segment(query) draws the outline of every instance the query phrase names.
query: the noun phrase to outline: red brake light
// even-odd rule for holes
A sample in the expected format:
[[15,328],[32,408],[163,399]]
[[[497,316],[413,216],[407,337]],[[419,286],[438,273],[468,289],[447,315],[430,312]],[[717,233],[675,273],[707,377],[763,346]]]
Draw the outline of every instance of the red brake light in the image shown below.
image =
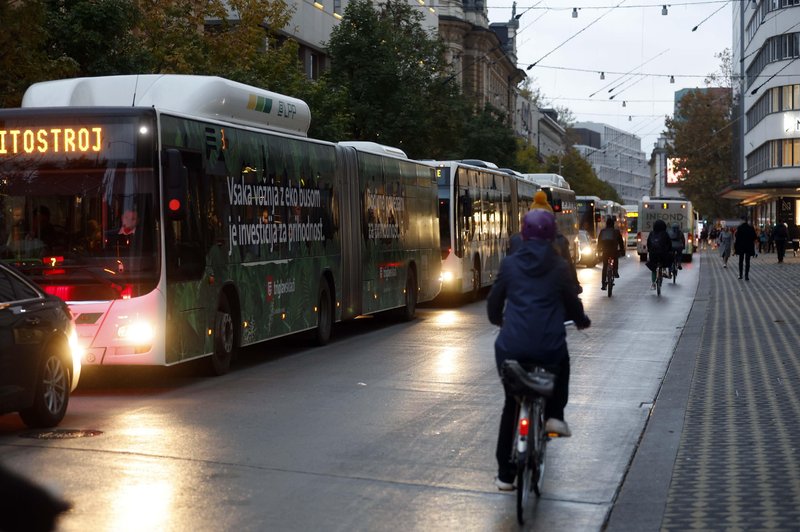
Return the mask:
[[120,297],[123,299],[131,299],[131,298],[133,294],[133,285],[129,284],[126,284],[120,291]]
[[520,424],[519,429],[520,436],[527,436],[529,432],[529,420],[526,418],[521,418],[519,426]]
[[173,212],[176,212],[180,210],[181,206],[180,200],[172,198],[174,199],[169,200],[168,205],[169,210]]
[[42,263],[46,265],[51,267],[55,267],[64,263],[64,256],[46,256],[42,258]]

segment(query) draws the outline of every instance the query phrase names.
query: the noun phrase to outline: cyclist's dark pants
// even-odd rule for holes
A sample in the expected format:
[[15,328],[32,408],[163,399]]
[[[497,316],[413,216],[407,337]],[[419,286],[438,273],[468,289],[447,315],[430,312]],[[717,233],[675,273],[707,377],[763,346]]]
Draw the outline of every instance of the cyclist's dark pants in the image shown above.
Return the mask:
[[[515,432],[515,425],[517,420],[518,408],[515,398],[506,392],[504,405],[501,417],[496,450],[496,457],[498,465],[498,476],[501,481],[511,483],[515,479],[516,471],[511,463],[511,455]],[[568,401],[570,366],[569,356],[564,347],[565,352],[560,364],[553,366],[546,366],[547,369],[557,375],[553,397],[549,398],[546,402],[545,419],[554,418],[564,420],[564,409]]]
[[608,261],[607,263],[609,257],[613,257],[615,259],[614,264],[614,275],[618,274],[618,270],[619,262],[618,254],[615,250],[614,254],[604,254],[602,258],[603,265],[602,272],[602,282],[605,283],[607,273]]

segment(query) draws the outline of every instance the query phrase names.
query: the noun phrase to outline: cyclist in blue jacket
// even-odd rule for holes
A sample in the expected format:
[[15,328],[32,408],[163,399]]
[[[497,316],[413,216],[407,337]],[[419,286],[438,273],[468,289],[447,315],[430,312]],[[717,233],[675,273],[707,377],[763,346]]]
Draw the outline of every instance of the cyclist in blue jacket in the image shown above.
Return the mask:
[[[557,254],[552,245],[556,230],[554,214],[542,209],[528,211],[523,220],[522,241],[516,251],[503,259],[498,274],[487,299],[487,310],[490,323],[502,327],[495,342],[495,356],[498,373],[505,359],[516,359],[523,365],[541,365],[557,375],[553,397],[546,402],[546,430],[570,437],[571,433],[564,419],[564,411],[568,398],[568,386],[570,369],[564,321],[573,320],[578,328],[590,327],[591,322],[584,312],[577,285],[569,274],[567,262]],[[510,460],[513,442],[517,408],[515,398],[506,390],[505,401],[500,423],[496,452],[498,466],[497,487],[502,490],[512,490],[515,472]]]

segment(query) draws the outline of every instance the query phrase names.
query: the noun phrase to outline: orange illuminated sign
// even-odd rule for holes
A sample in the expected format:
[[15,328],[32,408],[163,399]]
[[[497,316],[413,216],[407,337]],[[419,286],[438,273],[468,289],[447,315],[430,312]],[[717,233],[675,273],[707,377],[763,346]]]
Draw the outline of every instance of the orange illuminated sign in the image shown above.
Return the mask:
[[96,153],[101,151],[103,136],[103,127],[84,127],[80,128],[64,127],[51,127],[49,128],[34,128],[0,129],[0,156],[26,154],[30,155],[39,154],[74,153]]

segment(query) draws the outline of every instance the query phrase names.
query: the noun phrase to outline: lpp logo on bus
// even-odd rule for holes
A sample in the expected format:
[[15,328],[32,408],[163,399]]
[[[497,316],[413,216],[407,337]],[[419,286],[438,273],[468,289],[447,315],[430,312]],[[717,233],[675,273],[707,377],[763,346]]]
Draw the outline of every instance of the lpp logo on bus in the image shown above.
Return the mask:
[[270,275],[271,276],[267,276],[266,281],[267,288],[266,297],[267,302],[271,302],[273,298],[274,294],[274,280],[272,276]]

